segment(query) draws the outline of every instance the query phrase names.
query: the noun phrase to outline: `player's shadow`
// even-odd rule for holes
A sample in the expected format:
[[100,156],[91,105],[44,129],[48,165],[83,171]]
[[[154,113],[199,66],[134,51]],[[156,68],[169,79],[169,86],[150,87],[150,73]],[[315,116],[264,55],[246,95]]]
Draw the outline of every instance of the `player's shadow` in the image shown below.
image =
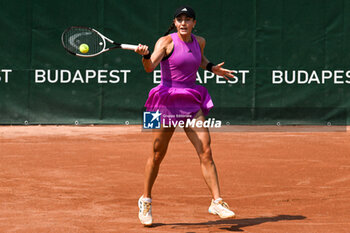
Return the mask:
[[197,227],[196,228],[203,226],[202,227],[218,226],[220,230],[235,231],[245,231],[241,228],[252,226],[253,226],[268,222],[288,221],[295,220],[303,220],[307,218],[305,216],[297,215],[277,215],[279,216],[269,217],[259,217],[255,218],[237,219],[229,219],[212,221],[196,223],[166,223],[168,224],[161,223],[155,223],[150,227],[170,226],[174,226],[171,228]]

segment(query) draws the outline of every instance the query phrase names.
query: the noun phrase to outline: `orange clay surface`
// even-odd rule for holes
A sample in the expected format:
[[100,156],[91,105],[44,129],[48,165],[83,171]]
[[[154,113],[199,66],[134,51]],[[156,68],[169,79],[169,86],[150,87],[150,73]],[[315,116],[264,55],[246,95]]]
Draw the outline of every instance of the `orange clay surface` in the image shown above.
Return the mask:
[[0,232],[46,232],[132,232],[136,233],[149,232],[266,232],[270,233],[283,232],[329,233],[350,232],[350,131],[332,132],[287,129],[279,132],[259,127],[243,127],[235,132],[211,132],[214,159],[217,166],[223,198],[237,214],[237,219],[222,220],[207,213],[211,197],[201,174],[198,158],[193,147],[182,130],[177,130],[172,139],[153,190],[153,209],[154,223],[153,227],[144,227],[139,223],[137,201],[143,190],[144,165],[147,157],[151,153],[152,132],[141,132],[141,126],[0,126]]

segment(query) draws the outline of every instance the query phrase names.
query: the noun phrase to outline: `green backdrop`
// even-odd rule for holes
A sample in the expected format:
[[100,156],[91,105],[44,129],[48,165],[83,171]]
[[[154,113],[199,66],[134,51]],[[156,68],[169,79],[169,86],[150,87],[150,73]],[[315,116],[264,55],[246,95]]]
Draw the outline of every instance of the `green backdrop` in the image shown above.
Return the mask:
[[[224,79],[215,77],[204,81],[205,72],[199,69],[199,82],[208,89],[215,106],[209,115],[231,124],[274,124],[279,121],[283,124],[347,124],[349,120],[348,114],[350,106],[350,74],[349,70],[350,58],[350,0],[224,0],[170,1],[156,0],[152,1],[100,0],[64,0],[56,1],[34,0],[23,1],[17,0],[10,1],[0,0],[0,124],[73,124],[77,121],[81,124],[141,124],[143,107],[150,89],[155,86],[153,73],[144,72],[140,56],[132,51],[115,50],[93,58],[86,59],[73,56],[67,53],[61,45],[60,36],[65,28],[75,25],[92,27],[118,42],[135,44],[142,43],[153,47],[158,38],[164,34],[171,22],[174,9],[183,4],[190,4],[197,12],[197,23],[194,33],[204,37],[207,42],[205,53],[210,60],[217,63],[225,60],[225,67],[239,71],[248,71],[243,82],[241,73],[237,73],[237,83],[224,83]],[[94,78],[84,82],[86,70],[101,72],[101,79]],[[64,73],[63,78],[68,79],[68,72],[72,74],[70,82],[56,81],[55,71]],[[119,80],[110,78],[109,71],[119,76]],[[298,76],[293,79],[293,72],[300,75],[298,83]],[[76,74],[76,82],[71,82]],[[288,72],[288,76],[279,74]],[[82,73],[80,81],[78,72]],[[44,74],[45,80],[39,78]]]

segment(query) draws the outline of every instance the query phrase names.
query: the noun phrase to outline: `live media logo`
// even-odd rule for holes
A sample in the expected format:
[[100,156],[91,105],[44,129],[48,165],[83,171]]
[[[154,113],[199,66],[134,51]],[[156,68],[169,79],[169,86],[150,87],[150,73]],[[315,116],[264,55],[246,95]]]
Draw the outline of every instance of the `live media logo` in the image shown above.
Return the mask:
[[158,109],[156,112],[144,112],[143,117],[143,128],[146,129],[160,129],[161,127],[161,114]]

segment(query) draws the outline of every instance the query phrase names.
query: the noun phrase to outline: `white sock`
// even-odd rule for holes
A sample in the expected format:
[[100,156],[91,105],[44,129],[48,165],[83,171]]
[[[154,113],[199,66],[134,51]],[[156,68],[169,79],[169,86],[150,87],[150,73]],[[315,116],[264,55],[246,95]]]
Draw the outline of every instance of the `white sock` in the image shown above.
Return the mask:
[[221,197],[219,198],[218,198],[215,200],[214,201],[215,205],[216,204],[223,200]]
[[152,199],[150,198],[142,198],[143,201],[147,202],[152,203]]

